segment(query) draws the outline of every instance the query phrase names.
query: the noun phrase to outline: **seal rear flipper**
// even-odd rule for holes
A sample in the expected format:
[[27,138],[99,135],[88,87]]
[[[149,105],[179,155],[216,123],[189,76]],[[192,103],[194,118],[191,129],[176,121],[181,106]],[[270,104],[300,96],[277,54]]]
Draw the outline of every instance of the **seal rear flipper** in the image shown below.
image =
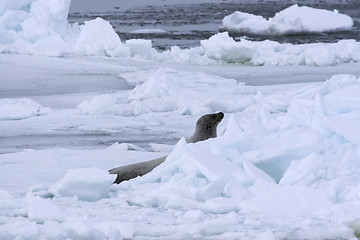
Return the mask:
[[110,174],[117,174],[117,179],[113,182],[118,184],[124,181],[132,179],[150,172],[151,171],[156,167],[165,161],[165,160],[167,156],[166,156],[152,160],[144,162],[137,163],[121,167],[114,168],[110,170],[109,171]]

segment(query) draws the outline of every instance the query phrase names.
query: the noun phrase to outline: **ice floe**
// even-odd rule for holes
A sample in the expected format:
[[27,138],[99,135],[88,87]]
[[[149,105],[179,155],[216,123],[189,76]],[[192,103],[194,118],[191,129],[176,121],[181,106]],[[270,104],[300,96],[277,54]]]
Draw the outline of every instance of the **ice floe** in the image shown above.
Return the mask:
[[321,66],[325,66],[348,62],[355,62],[360,61],[360,43],[353,40],[342,40],[335,43],[324,43],[302,44],[298,45],[290,44],[281,44],[277,42],[268,40],[258,42],[244,39],[237,41],[233,40],[226,31],[225,33],[219,33],[206,40],[201,41],[201,44],[204,49],[204,54],[211,59],[215,60],[219,63],[241,63],[253,65],[300,65]]
[[317,9],[305,6],[299,6],[295,4],[275,14],[274,18],[265,19],[264,17],[243,12],[237,11],[223,18],[221,28],[231,31],[253,34],[264,35],[281,35],[290,34],[313,33],[331,32],[340,31],[348,31],[353,27],[354,23],[351,17],[340,13],[336,10],[332,11],[321,9]]
[[[78,109],[81,113],[88,114],[112,114],[128,116],[135,115],[140,115],[155,112],[176,112],[182,114],[196,114],[209,112],[222,111],[230,112],[243,109],[253,103],[252,99],[247,95],[254,92],[242,83],[238,83],[236,80],[223,78],[198,72],[181,72],[168,68],[161,68],[151,73],[153,74],[143,83],[137,85],[130,93],[126,101],[122,100],[122,96],[116,93],[99,95],[89,101],[86,101],[78,105]],[[234,101],[234,96],[229,93],[235,93],[237,101]],[[212,93],[210,99],[208,92]]]

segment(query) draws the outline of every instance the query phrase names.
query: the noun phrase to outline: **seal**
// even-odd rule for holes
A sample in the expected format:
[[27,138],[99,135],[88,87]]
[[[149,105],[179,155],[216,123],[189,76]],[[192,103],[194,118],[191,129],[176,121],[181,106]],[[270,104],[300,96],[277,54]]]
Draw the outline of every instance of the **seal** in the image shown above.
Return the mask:
[[[133,164],[115,168],[109,170],[109,174],[117,174],[117,179],[113,182],[118,184],[124,181],[129,180],[136,177],[141,176],[150,172],[156,167],[165,161],[167,156],[166,156],[152,160]],[[198,119],[195,130],[194,134],[186,141],[189,143],[194,143],[217,137],[217,126],[222,120],[225,115],[221,112],[217,113],[204,115]]]

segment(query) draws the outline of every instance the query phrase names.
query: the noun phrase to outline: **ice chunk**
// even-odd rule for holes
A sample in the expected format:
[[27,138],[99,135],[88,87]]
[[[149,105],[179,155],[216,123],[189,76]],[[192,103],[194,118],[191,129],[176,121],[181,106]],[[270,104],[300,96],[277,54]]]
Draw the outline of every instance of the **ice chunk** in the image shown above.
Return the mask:
[[236,42],[231,38],[229,37],[227,33],[219,33],[211,37],[207,40],[201,40],[201,44],[205,49],[205,54],[210,58],[222,61],[222,62],[235,63],[242,63],[250,61],[253,58],[256,51],[250,44],[248,41]]
[[115,179],[116,176],[112,175],[109,175],[108,171],[96,168],[83,168],[79,169],[72,169],[68,171],[64,178],[59,181],[48,190],[56,196],[63,197],[76,197],[81,200],[88,201],[95,201],[100,199],[109,197],[109,188]]
[[[134,232],[135,232],[133,224],[124,222],[108,221],[103,222],[95,227],[98,229],[106,235],[109,235],[109,240],[112,235],[114,238],[112,239],[126,239],[130,239],[134,237]],[[115,237],[116,235],[118,237],[116,238]]]
[[236,41],[229,37],[228,32],[219,33],[206,40],[201,41],[201,44],[204,49],[204,54],[210,58],[222,63],[239,63],[255,65],[309,65],[322,66],[333,65],[346,62],[356,61],[360,61],[360,43],[353,40],[342,40],[336,43],[320,43],[293,45],[294,44],[281,44],[277,42],[267,40],[259,42],[251,41],[244,39]]
[[23,199],[17,199],[15,198],[6,191],[0,189],[0,215],[4,217],[7,216],[11,216],[19,214],[20,215],[24,215],[28,212],[27,211],[25,204],[22,200]]
[[57,206],[53,203],[52,203],[50,199],[44,199],[38,196],[33,196],[31,192],[30,191],[27,195],[28,207],[28,215],[29,219],[37,222],[38,223],[43,223],[48,220],[52,220],[59,221],[59,222],[64,221],[65,217],[65,216],[58,206]]
[[24,119],[45,114],[46,114],[47,110],[47,109],[41,106],[41,105],[34,101],[30,99],[24,98],[20,99],[16,99],[2,98],[4,99],[0,99],[0,120],[17,120]]
[[1,3],[0,16],[0,52],[23,53],[29,54],[50,56],[83,55],[92,55],[124,57],[130,56],[130,50],[121,42],[119,37],[113,29],[109,22],[99,18],[90,21],[86,21],[84,26],[79,29],[78,24],[69,25],[67,18],[70,4],[70,0],[30,0],[28,1],[17,1],[17,4],[6,1],[5,6]]
[[97,96],[90,100],[86,101],[83,102],[78,105],[77,108],[80,113],[93,115],[104,114],[125,115],[129,115],[129,111],[120,103],[118,103],[118,98],[117,94],[103,94],[98,96]]
[[311,33],[331,32],[349,30],[353,27],[354,22],[348,15],[340,14],[337,10],[331,11],[321,9],[317,9],[305,6],[300,7],[296,4],[275,14],[274,17],[267,20],[263,17],[237,11],[230,15],[225,17],[222,22],[223,23],[222,28],[232,31],[264,35],[281,35],[288,34]]
[[[193,113],[191,114],[219,111],[227,108],[236,109],[242,109],[250,103],[246,98],[247,89],[242,83],[238,83],[232,79],[227,79],[198,72],[175,71],[174,69],[164,68],[160,68],[144,83],[136,86],[129,95],[128,99],[133,101],[136,115],[146,113],[151,111],[155,112],[162,111],[173,111],[177,110],[183,114]],[[239,98],[244,98],[244,101],[234,102],[226,93],[236,88],[238,91]],[[212,97],[209,98],[208,92],[212,92]],[[240,95],[244,92],[244,96]],[[219,99],[221,95],[221,102]]]
[[90,21],[85,21],[85,25],[84,25],[76,42],[74,48],[74,53],[78,55],[86,55],[107,56],[111,56],[112,52],[116,50],[116,48],[121,47],[122,44],[119,37],[115,32],[109,22],[106,21],[101,18],[97,18]]
[[[34,0],[30,1],[17,1],[17,4],[6,1],[5,6],[2,10],[0,8],[0,22],[2,27],[0,27],[0,52],[10,52],[38,54],[37,50],[39,50],[39,55],[60,56],[69,54],[69,50],[63,38],[67,35],[67,31],[69,24],[67,21],[68,10],[70,5],[70,0],[52,0],[48,1],[44,0]],[[41,49],[43,45],[45,49]],[[46,51],[48,48],[49,52]],[[36,44],[32,46],[35,42]]]

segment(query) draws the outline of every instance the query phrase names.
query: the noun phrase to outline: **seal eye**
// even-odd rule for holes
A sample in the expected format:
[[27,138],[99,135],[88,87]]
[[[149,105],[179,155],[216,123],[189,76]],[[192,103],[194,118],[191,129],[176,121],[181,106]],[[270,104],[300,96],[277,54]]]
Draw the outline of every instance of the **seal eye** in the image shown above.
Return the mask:
[[212,127],[211,124],[207,124],[206,129],[210,129]]

